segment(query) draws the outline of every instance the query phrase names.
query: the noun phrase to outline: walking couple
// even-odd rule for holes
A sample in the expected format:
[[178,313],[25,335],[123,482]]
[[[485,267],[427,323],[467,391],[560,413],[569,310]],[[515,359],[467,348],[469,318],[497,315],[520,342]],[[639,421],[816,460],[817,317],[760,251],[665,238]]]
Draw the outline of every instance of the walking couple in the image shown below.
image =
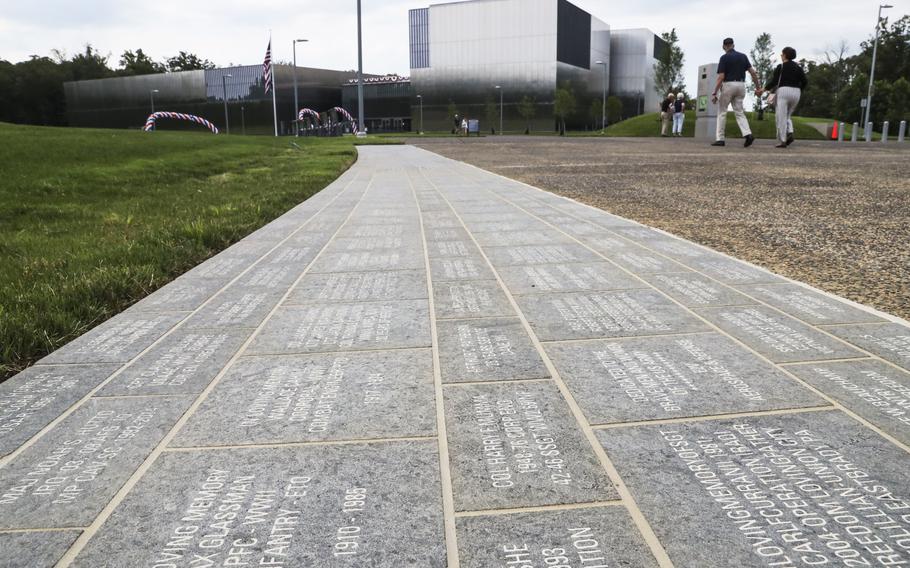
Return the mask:
[[726,38],[723,43],[724,54],[720,59],[717,70],[718,75],[711,102],[719,104],[717,122],[716,140],[712,146],[725,146],[726,119],[729,106],[732,105],[736,121],[745,140],[744,147],[753,145],[754,137],[743,109],[743,104],[746,94],[745,78],[748,71],[756,86],[755,95],[759,97],[766,92],[774,93],[767,102],[776,107],[777,148],[786,148],[794,141],[792,117],[807,81],[804,71],[796,61],[796,50],[790,47],[783,48],[781,55],[782,64],[777,66],[772,76],[762,88],[758,75],[745,54],[736,52],[733,38]]

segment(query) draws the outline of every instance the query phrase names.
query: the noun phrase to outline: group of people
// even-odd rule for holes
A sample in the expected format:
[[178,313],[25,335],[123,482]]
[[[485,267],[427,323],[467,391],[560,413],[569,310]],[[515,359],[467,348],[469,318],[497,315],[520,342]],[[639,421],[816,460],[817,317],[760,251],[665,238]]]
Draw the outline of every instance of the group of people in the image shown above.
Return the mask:
[[[792,117],[807,83],[805,72],[796,60],[797,54],[793,47],[785,47],[781,53],[781,62],[763,87],[756,71],[745,54],[736,52],[733,38],[726,38],[723,42],[724,55],[720,59],[717,70],[718,76],[712,95],[712,103],[718,105],[716,137],[711,146],[726,146],[726,122],[728,110],[731,105],[738,126],[744,139],[744,147],[750,147],[755,140],[743,108],[746,92],[746,73],[750,74],[756,87],[755,94],[758,98],[769,92],[768,104],[775,107],[777,138],[776,148],[788,148],[794,141],[794,131]],[[666,137],[672,120],[672,136],[682,136],[685,107],[684,95],[670,93],[661,103],[661,135]]]
[[681,137],[683,132],[683,127],[686,107],[685,100],[685,96],[682,92],[678,94],[671,93],[661,102],[661,119],[662,125],[661,132],[661,136],[664,137],[670,136],[667,133],[672,121],[672,136],[677,137]]

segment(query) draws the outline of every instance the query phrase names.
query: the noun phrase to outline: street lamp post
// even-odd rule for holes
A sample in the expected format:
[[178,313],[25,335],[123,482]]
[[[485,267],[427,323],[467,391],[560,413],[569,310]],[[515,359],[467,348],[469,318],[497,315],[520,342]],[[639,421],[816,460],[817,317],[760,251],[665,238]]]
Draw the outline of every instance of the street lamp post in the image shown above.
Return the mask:
[[364,106],[363,83],[363,67],[362,44],[361,2],[361,0],[357,0],[357,26],[358,48],[358,134],[364,134]]
[[241,109],[241,119],[242,135],[245,135],[245,109],[244,105],[241,104],[240,111]]
[[603,86],[602,109],[602,134],[604,133],[606,125],[606,102],[607,80],[607,66],[606,62],[602,61],[596,61],[595,64],[604,66],[603,67],[604,72],[603,77]]
[[225,118],[225,130],[226,134],[230,133],[229,119],[227,98],[226,89],[226,78],[232,78],[232,74],[226,74],[222,75],[223,91],[224,112]]
[[422,95],[416,95],[419,103],[419,127],[418,134],[423,135],[423,99]]
[[[159,90],[158,89],[154,89],[150,91],[151,107],[151,114],[155,114],[154,99],[154,94],[159,92]],[[154,124],[153,123],[152,130],[156,129],[156,125]]]
[[309,42],[307,39],[295,39],[293,42],[293,72],[294,98],[293,123],[298,125],[294,133],[299,135],[299,124],[297,124],[297,114],[299,111],[297,74],[296,53],[296,47],[297,43]]
[[876,22],[876,30],[870,75],[864,124],[868,124],[871,119],[871,112],[873,91],[875,68],[877,53],[877,47],[880,34],[881,13],[883,9],[893,8],[892,5],[883,4],[879,5],[878,16]]
[[499,134],[503,136],[503,90],[501,86],[498,85],[494,88],[499,91],[500,95],[500,127]]

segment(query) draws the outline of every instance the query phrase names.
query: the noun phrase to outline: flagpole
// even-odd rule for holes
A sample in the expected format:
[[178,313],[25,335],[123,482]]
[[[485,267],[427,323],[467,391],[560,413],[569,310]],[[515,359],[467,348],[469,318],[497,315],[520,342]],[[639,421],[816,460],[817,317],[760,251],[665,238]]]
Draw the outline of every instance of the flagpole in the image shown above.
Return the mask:
[[[277,105],[276,99],[277,83],[277,71],[273,63],[272,66],[271,74],[272,82],[272,92],[273,112],[274,132],[274,136],[278,137]],[[272,38],[270,29],[270,36],[269,45],[271,45]]]

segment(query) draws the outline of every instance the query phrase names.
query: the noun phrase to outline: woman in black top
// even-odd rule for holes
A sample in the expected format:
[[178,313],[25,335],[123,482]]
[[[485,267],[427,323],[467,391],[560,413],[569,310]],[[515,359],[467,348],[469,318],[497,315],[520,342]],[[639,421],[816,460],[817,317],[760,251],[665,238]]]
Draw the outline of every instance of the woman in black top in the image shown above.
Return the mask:
[[[792,118],[793,113],[800,100],[801,92],[807,85],[807,78],[802,68],[796,61],[796,51],[791,47],[785,47],[782,51],[781,56],[782,64],[777,67],[763,90],[775,93],[776,117],[778,143],[777,148],[787,148],[794,140]],[[758,95],[762,92],[760,88]]]

